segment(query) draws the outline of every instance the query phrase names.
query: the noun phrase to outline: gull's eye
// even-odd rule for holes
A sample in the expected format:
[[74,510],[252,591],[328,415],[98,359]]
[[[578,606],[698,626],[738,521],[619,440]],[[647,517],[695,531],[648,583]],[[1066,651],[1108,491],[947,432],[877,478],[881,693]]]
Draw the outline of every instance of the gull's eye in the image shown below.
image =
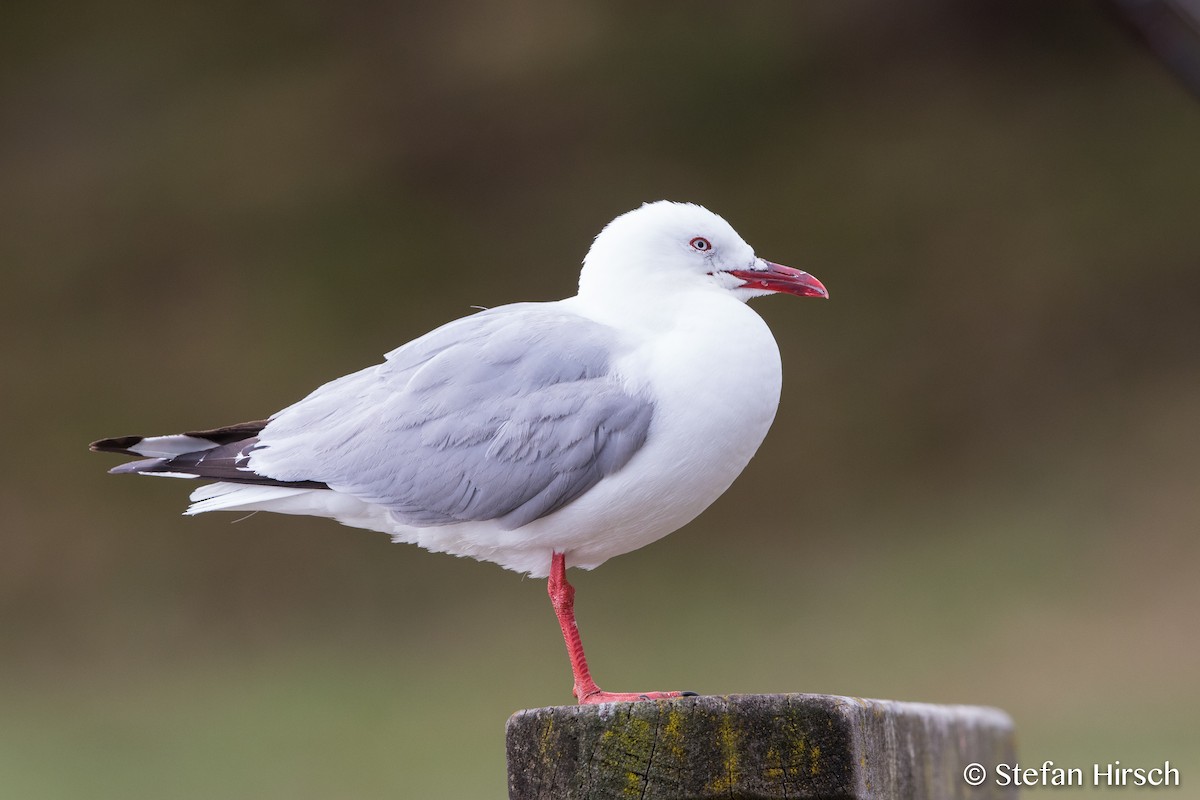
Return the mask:
[[704,252],[712,249],[712,245],[710,241],[702,237],[696,237],[691,239],[689,243],[692,248],[698,251]]

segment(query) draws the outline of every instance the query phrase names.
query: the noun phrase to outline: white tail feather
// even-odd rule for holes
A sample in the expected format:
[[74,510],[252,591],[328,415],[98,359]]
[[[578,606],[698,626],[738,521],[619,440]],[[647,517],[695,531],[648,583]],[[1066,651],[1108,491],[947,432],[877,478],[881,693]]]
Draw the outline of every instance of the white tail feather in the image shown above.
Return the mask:
[[326,489],[298,488],[282,486],[243,484],[228,482],[218,482],[197,488],[190,496],[192,503],[183,514],[192,515],[214,511],[267,511],[287,514],[320,516],[334,519],[348,526],[393,533],[401,529],[385,508],[367,503],[354,497]]
[[272,505],[287,500],[319,490],[268,485],[241,484],[226,482],[218,482],[197,488],[190,496],[192,503],[183,514],[188,515],[224,510],[236,511],[241,510],[276,510]]

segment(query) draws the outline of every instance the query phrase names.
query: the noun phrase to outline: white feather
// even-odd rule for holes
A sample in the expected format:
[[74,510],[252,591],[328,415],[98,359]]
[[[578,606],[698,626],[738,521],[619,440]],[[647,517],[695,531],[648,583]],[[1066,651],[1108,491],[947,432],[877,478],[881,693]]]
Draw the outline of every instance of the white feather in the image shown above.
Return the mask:
[[217,444],[209,440],[180,434],[163,436],[147,437],[128,449],[133,452],[149,458],[170,458],[181,455],[216,448]]
[[190,496],[192,503],[183,514],[192,515],[214,511],[267,511],[278,513],[327,517],[349,526],[393,533],[398,527],[385,508],[366,503],[354,497],[325,489],[300,488],[219,482],[197,488]]

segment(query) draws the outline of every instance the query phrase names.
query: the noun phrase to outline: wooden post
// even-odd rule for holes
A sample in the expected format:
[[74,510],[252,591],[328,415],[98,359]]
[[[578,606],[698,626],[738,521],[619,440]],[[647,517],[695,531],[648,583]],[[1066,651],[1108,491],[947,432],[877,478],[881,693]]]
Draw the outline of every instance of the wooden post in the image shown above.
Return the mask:
[[[674,700],[533,709],[518,712],[507,721],[509,800],[605,800],[609,798],[638,798],[642,800],[764,800],[812,798],[946,800],[1012,800],[1017,790],[996,785],[994,766],[1016,762],[1013,724],[1007,715],[996,709],[968,706],[946,706],[809,694],[686,697]],[[976,762],[986,770],[986,778],[978,788],[967,782],[963,771]]]

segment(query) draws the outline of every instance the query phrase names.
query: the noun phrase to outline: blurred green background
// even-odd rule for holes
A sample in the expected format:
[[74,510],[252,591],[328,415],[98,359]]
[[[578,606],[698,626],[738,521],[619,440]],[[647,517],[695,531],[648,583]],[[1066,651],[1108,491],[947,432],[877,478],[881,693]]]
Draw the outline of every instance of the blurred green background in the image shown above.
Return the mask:
[[656,545],[575,576],[581,626],[599,683],[612,690],[685,688],[708,693],[804,691],[1004,707],[1017,721],[1023,762],[1179,766],[1188,795],[1200,781],[1200,580],[1200,118],[1193,98],[1099,8],[1085,2],[725,2],[155,3],[135,1],[83,4],[6,3],[0,28],[0,246],[6,457],[0,465],[4,549],[0,562],[0,795],[13,798],[496,798],[504,796],[503,722],[515,709],[570,702],[570,672],[542,582],[306,517],[179,517],[190,485],[106,476],[116,459],[87,453],[86,442],[107,435],[164,433],[258,418],[474,306],[569,296],[591,237],[614,215],[659,197],[700,202],[727,217],[764,257],[811,270],[832,289],[830,303],[774,298],[755,303],[781,342],[786,386],[776,427],[742,479],[702,519]]

